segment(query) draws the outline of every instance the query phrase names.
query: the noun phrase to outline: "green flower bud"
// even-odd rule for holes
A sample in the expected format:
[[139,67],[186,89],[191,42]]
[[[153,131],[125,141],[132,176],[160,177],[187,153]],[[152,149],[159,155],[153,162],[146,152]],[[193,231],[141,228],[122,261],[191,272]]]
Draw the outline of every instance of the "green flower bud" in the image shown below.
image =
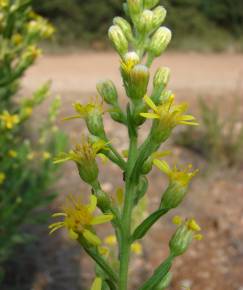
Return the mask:
[[167,12],[165,8],[163,6],[160,6],[156,7],[153,11],[153,28],[156,29],[162,24],[166,17]]
[[201,231],[200,227],[193,218],[182,223],[181,222],[181,218],[179,217],[174,217],[174,223],[179,224],[180,224],[176,231],[172,237],[169,243],[170,250],[172,255],[174,256],[178,256],[184,254],[190,245],[193,239],[201,240],[202,239],[202,235],[197,233]]
[[145,9],[150,9],[154,7],[158,4],[160,0],[143,0],[143,4]]
[[160,207],[163,208],[171,209],[175,208],[179,206],[183,200],[187,192],[187,187],[181,186],[181,184],[175,181],[172,181],[167,188],[162,197]]
[[86,122],[89,132],[95,136],[99,137],[102,139],[106,138],[105,137],[105,133],[103,121],[102,115],[100,112],[100,111],[93,110],[93,112],[89,114],[90,115],[86,118]]
[[147,9],[145,10],[144,10],[140,17],[138,22],[137,24],[137,28],[140,33],[145,34],[149,33],[153,28],[153,18],[154,16],[152,11]]
[[127,0],[129,12],[131,16],[131,18],[132,18],[137,15],[141,13],[143,8],[143,4],[142,2],[144,1],[140,0]]
[[170,272],[168,272],[163,278],[159,284],[158,284],[154,290],[164,290],[168,288],[171,282],[172,278],[172,273]]
[[146,65],[138,64],[131,70],[130,77],[130,92],[129,97],[132,99],[142,99],[145,95],[146,94],[149,80],[149,70]]
[[164,67],[160,68],[156,71],[153,82],[154,87],[159,87],[161,86],[166,87],[169,81],[170,75],[170,69],[167,67]]
[[105,81],[100,81],[97,85],[96,87],[98,92],[103,99],[104,99],[106,103],[113,105],[117,104],[118,96],[118,94],[116,88],[114,84],[111,80],[107,80]]
[[121,56],[128,52],[128,42],[121,28],[117,25],[112,25],[109,30],[108,35],[114,47]]
[[124,115],[124,114],[121,109],[120,107],[116,106],[117,107],[113,107],[110,112],[110,115],[113,120],[120,123],[125,124],[126,122]]
[[153,56],[160,56],[162,53],[166,48],[171,40],[172,35],[170,30],[168,28],[164,27],[160,27],[154,34],[152,37],[148,50]]
[[169,243],[169,245],[171,252],[175,256],[179,256],[185,253],[191,243],[193,239],[193,235],[192,231],[188,230],[187,226],[184,224],[181,226],[180,226],[172,237]]
[[100,209],[104,212],[108,212],[111,208],[111,202],[110,198],[107,193],[102,190],[103,189],[98,188],[97,190],[93,191],[93,192],[97,198],[97,204]]
[[121,17],[115,17],[113,21],[114,26],[115,25],[118,25],[120,27],[124,34],[127,39],[127,40],[132,41],[133,39],[133,35],[131,26],[129,22],[123,18]]

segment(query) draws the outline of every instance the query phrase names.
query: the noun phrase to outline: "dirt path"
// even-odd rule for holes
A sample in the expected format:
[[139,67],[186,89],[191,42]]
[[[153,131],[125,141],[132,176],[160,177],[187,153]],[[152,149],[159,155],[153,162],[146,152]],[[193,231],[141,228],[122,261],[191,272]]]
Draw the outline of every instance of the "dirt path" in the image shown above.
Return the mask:
[[[231,92],[235,90],[243,90],[243,55],[231,54],[209,54],[203,55],[195,53],[186,54],[178,53],[167,53],[157,61],[154,67],[163,66],[169,66],[173,72],[171,82],[171,88],[179,92],[184,91],[195,94],[210,93],[210,95],[218,95],[227,92]],[[24,82],[25,89],[33,89],[41,83],[49,79],[53,79],[53,87],[55,91],[60,92],[70,91],[84,93],[93,93],[98,79],[109,78],[113,80],[121,86],[118,70],[118,58],[115,53],[107,52],[92,53],[86,52],[81,52],[76,54],[43,56],[38,62],[28,73]]]

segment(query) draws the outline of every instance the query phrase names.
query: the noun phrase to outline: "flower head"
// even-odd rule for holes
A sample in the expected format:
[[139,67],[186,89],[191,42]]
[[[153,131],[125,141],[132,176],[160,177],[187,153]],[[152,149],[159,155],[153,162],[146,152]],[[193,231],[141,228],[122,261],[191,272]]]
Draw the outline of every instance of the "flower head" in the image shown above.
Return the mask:
[[191,179],[197,174],[199,170],[198,169],[193,171],[191,171],[192,167],[192,165],[190,164],[182,170],[178,168],[177,168],[176,164],[173,168],[170,167],[166,161],[161,161],[157,159],[156,158],[153,162],[156,167],[158,168],[168,176],[171,182],[176,181],[174,182],[178,182],[181,186],[186,187],[187,187]]
[[199,170],[191,171],[191,165],[182,170],[179,170],[175,165],[172,169],[165,161],[161,161],[157,159],[156,158],[153,162],[155,165],[169,177],[169,184],[162,197],[160,207],[163,208],[169,209],[176,208],[183,200],[187,192],[189,183],[193,176],[195,176],[198,171]]
[[69,153],[62,153],[58,156],[55,158],[54,163],[56,164],[71,160],[75,162],[77,164],[80,176],[86,182],[91,183],[96,180],[96,179],[98,175],[98,169],[96,161],[96,157],[99,156],[104,159],[104,155],[100,152],[103,150],[108,150],[107,144],[104,140],[99,140],[93,143],[91,141],[89,138],[84,138],[81,144],[77,144],[73,150],[69,151]]
[[70,120],[74,119],[79,118],[85,119],[89,132],[95,136],[102,138],[105,138],[105,134],[102,115],[103,115],[104,110],[103,109],[103,104],[98,102],[97,98],[96,100],[92,100],[88,103],[84,105],[79,103],[76,103],[73,105],[75,109],[78,114],[64,119],[66,120]]
[[151,108],[153,112],[151,113],[141,113],[141,117],[142,116],[149,119],[158,119],[160,123],[164,126],[170,127],[171,129],[178,125],[198,125],[198,123],[196,122],[194,117],[190,115],[184,115],[184,112],[187,110],[188,106],[187,104],[175,105],[174,104],[174,95],[171,95],[168,99],[161,103],[160,105],[156,106],[152,100],[147,96],[144,97],[144,101],[145,101],[149,108]]
[[200,240],[204,237],[200,234],[201,229],[200,227],[194,219],[183,220],[183,219],[177,216],[178,217],[174,217],[173,221],[178,227],[175,233],[172,237],[169,244],[170,246],[171,253],[176,256],[182,255],[188,248],[191,243],[193,239]]
[[18,115],[16,114],[11,115],[8,111],[4,111],[0,116],[0,120],[2,121],[3,125],[6,129],[11,129],[17,124],[20,122],[20,119]]
[[92,195],[90,197],[90,204],[84,204],[81,200],[81,198],[77,198],[72,195],[69,195],[63,208],[63,212],[53,214],[53,217],[63,217],[65,220],[58,222],[54,223],[49,226],[50,234],[63,227],[67,229],[70,238],[76,240],[81,234],[91,245],[97,246],[101,244],[101,240],[99,238],[94,232],[92,227],[95,225],[102,224],[110,221],[114,218],[112,214],[102,214],[97,216],[93,215],[97,205],[97,200],[96,196]]

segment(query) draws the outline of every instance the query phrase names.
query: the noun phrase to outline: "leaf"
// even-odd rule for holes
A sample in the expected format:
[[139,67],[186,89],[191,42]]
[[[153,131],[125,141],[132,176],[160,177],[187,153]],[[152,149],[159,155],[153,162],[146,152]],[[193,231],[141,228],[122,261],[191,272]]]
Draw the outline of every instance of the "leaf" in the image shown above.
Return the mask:
[[165,209],[163,208],[158,210],[153,213],[140,224],[135,230],[132,237],[132,242],[136,241],[135,240],[143,238],[148,231],[159,218],[164,215],[168,212],[168,209]]
[[160,264],[154,272],[152,276],[138,289],[141,290],[149,290],[154,289],[163,278],[169,271],[172,265],[172,264],[174,258],[173,256],[169,256],[162,264]]

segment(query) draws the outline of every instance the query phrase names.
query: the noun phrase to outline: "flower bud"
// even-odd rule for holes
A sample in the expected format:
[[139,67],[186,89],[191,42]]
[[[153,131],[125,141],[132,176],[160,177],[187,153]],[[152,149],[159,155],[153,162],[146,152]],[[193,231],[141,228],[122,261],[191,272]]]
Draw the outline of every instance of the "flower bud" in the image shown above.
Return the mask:
[[105,138],[105,133],[103,121],[102,114],[98,111],[94,111],[86,118],[86,122],[89,132],[95,136],[102,138],[102,139]]
[[113,107],[111,112],[110,110],[110,115],[113,120],[120,123],[125,124],[126,122],[125,117],[124,119],[124,114],[120,108],[121,107],[114,107]]
[[132,99],[139,99],[143,98],[147,91],[148,84],[149,80],[149,70],[146,65],[138,64],[131,70],[130,77],[130,92],[129,97]]
[[171,209],[175,208],[180,205],[184,198],[187,192],[187,187],[181,186],[180,183],[176,182],[177,181],[172,181],[167,188],[162,197],[160,207],[163,208]]
[[140,17],[138,22],[137,24],[137,28],[140,33],[145,34],[149,33],[153,28],[153,18],[154,16],[152,11],[147,9],[145,10],[144,10]]
[[177,229],[175,233],[172,237],[169,243],[170,250],[172,255],[174,256],[178,256],[184,254],[186,250],[187,250],[193,239],[194,238],[200,240],[203,236],[199,234],[195,234],[195,233],[200,231],[201,229],[194,219],[190,219],[182,223]]
[[166,9],[162,6],[159,6],[153,10],[153,29],[157,29],[162,24],[165,19],[167,13]]
[[114,26],[115,25],[118,25],[120,27],[124,34],[127,39],[127,40],[131,41],[133,40],[133,36],[132,29],[130,23],[123,18],[121,17],[115,17],[113,21]]
[[167,85],[169,81],[170,75],[170,69],[167,67],[161,67],[163,68],[159,68],[156,72],[153,81],[154,88],[161,88],[161,92]]
[[164,290],[168,288],[171,282],[172,278],[172,273],[170,272],[168,272],[162,279],[160,283],[156,286],[154,290]]
[[132,18],[137,15],[140,14],[143,8],[143,4],[142,2],[144,1],[140,0],[129,0],[127,1],[128,5],[129,12],[131,16],[131,18]]
[[106,103],[113,105],[117,104],[118,95],[117,92],[116,88],[114,84],[111,80],[107,80],[105,81],[100,81],[97,85],[96,87],[98,92],[103,99],[104,99]]
[[117,25],[114,25],[110,27],[108,34],[109,38],[111,41],[114,47],[121,56],[128,52],[128,42],[121,28]]
[[127,76],[129,76],[130,72],[131,72],[132,68],[140,62],[140,59],[137,53],[135,52],[129,52],[127,53],[126,53],[123,59],[121,66],[122,73],[126,75]]
[[158,4],[160,0],[143,0],[143,4],[145,9],[150,9],[154,7]]
[[171,40],[172,35],[170,30],[168,28],[164,27],[160,27],[154,34],[152,37],[150,44],[148,49],[151,54],[155,56],[160,56],[162,53],[166,48]]

